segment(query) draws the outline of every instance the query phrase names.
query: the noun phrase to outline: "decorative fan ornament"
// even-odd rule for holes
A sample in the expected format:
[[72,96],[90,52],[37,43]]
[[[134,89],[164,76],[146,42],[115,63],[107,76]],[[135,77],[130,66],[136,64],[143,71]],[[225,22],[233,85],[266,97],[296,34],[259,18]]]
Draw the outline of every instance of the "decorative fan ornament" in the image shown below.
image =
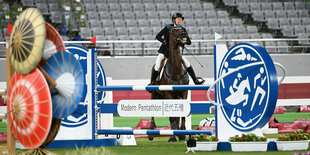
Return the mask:
[[43,53],[44,44],[46,35],[46,31],[45,22],[43,17],[39,10],[34,8],[29,8],[22,12],[19,17],[16,21],[13,28],[10,38],[10,43],[9,47],[10,55],[9,59],[15,71],[23,75],[29,73],[35,69],[41,60]]
[[65,51],[65,46],[61,37],[57,30],[50,24],[46,22],[45,24],[46,26],[46,39],[44,45],[43,59],[46,60],[48,60],[49,57],[57,52],[64,51]]
[[13,133],[20,143],[24,146],[31,149],[35,149],[41,146],[47,137],[50,130],[52,119],[52,102],[49,88],[47,83],[42,73],[36,68],[34,71],[26,75],[22,75],[18,73],[14,73],[11,79],[11,83],[8,89],[7,107],[8,111],[7,113],[8,121],[11,125],[11,129]]
[[69,52],[61,51],[51,56],[43,67],[49,76],[56,81],[56,85],[54,89],[52,89],[53,114],[53,118],[64,118],[68,116],[75,111],[79,103],[85,94],[84,90],[85,84],[85,79],[82,67],[79,61]]

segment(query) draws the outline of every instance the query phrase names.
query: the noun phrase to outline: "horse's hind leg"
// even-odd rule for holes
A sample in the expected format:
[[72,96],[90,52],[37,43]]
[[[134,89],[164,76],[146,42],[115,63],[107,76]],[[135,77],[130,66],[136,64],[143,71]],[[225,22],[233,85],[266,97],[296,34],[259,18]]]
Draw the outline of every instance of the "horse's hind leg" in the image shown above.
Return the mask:
[[[179,128],[179,117],[169,117],[169,120],[171,125],[171,129],[174,130],[178,130]],[[169,140],[167,141],[170,142],[176,142],[177,140],[175,135],[171,135]]]
[[[156,126],[155,123],[154,117],[152,117],[151,120],[150,124],[151,122],[150,127],[151,128],[149,129],[154,130],[155,126]],[[151,140],[155,139],[154,138],[154,135],[148,135],[148,139]]]
[[[151,95],[151,98],[154,99],[162,99],[163,98],[162,95],[155,91],[153,91]],[[151,119],[150,125],[150,129],[153,130],[154,130],[154,129],[156,126],[155,121],[153,116]],[[153,140],[154,139],[154,135],[148,135],[148,139],[151,140]],[[154,67],[153,68],[154,70]]]
[[[181,121],[181,125],[180,130],[186,130],[185,123],[185,117],[180,118],[183,119]],[[179,136],[179,141],[185,141],[185,135],[179,135],[178,138]]]

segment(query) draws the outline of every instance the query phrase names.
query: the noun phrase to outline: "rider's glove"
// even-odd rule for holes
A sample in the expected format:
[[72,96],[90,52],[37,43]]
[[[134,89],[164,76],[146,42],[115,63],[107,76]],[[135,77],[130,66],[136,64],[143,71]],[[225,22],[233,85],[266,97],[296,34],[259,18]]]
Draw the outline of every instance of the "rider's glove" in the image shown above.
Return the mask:
[[186,42],[186,41],[179,39],[177,39],[177,42],[181,45],[179,46],[184,46]]
[[164,39],[162,43],[164,44],[167,44],[167,41],[165,40]]

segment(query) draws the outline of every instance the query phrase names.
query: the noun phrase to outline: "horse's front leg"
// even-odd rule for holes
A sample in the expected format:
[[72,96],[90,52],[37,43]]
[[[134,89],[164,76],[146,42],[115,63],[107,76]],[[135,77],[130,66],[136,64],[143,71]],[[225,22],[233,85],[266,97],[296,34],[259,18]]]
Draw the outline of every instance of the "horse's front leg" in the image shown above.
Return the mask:
[[[171,126],[171,130],[178,130],[179,128],[179,121],[180,121],[179,117],[169,117],[170,124]],[[166,99],[175,99],[171,92],[164,92],[164,95]],[[168,141],[169,142],[176,142],[177,140],[175,135],[171,135]]]
[[[169,117],[169,120],[171,125],[171,129],[174,130],[178,130],[179,128],[179,117]],[[169,140],[167,141],[170,142],[176,142],[177,140],[175,135],[171,135]]]
[[[182,117],[181,120],[181,125],[180,130],[186,130],[185,123],[185,117]],[[186,136],[184,135],[179,135],[178,138],[179,136],[179,141],[185,141]]]
[[[151,120],[150,125],[150,129],[153,130],[154,130],[155,126],[156,126],[155,123],[154,117],[152,117]],[[151,140],[155,139],[154,138],[154,135],[148,135],[148,139]]]

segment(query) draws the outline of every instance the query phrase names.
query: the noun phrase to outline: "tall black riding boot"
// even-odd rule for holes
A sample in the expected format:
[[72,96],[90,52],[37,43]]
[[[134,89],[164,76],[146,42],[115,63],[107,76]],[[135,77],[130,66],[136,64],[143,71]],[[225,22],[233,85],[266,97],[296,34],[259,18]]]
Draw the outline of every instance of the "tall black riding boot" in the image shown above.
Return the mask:
[[193,80],[196,85],[201,85],[206,81],[200,77],[196,77],[195,73],[191,65],[190,67],[186,68],[186,71],[189,73]]
[[158,77],[159,73],[159,71],[153,70],[152,69],[151,77],[151,81],[149,85],[154,85],[155,82],[157,77]]

